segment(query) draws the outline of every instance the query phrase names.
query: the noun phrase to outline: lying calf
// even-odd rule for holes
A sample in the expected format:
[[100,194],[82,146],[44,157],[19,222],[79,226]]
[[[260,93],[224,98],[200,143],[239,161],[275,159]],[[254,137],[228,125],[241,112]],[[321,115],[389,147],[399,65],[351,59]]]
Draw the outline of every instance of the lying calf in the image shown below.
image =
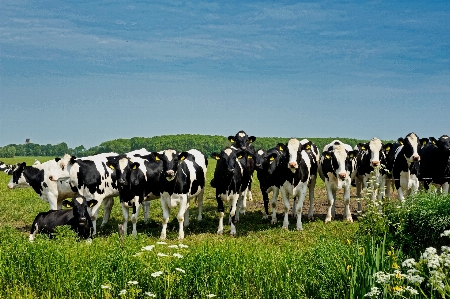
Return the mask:
[[51,210],[47,212],[42,212],[37,215],[32,225],[29,240],[33,241],[37,232],[44,233],[50,236],[51,238],[57,226],[70,225],[72,230],[78,233],[78,237],[85,239],[91,237],[93,229],[92,221],[86,207],[91,207],[97,204],[97,200],[89,200],[88,202],[84,196],[77,196],[72,201],[64,200],[61,204],[66,207],[72,207],[72,209],[62,210]]

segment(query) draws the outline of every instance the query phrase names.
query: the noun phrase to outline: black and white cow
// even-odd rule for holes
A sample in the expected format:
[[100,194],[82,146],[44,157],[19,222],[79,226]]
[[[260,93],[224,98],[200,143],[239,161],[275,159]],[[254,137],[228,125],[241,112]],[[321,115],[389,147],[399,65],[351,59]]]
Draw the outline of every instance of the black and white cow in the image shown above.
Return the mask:
[[[368,142],[359,144],[359,149],[356,160],[356,187],[357,189],[356,196],[361,199],[361,193],[362,189],[366,189],[370,180],[378,186],[377,191],[372,194],[372,199],[381,199],[385,194],[385,189],[387,170],[386,159],[387,153],[392,147],[392,143],[383,144],[379,138],[375,137]],[[361,205],[358,201],[358,210],[361,211]]]
[[77,232],[79,238],[86,239],[92,237],[93,227],[92,223],[87,207],[93,207],[97,202],[94,200],[87,201],[85,197],[81,196],[76,196],[72,201],[66,200],[63,201],[63,205],[72,209],[62,210],[51,210],[46,212],[42,212],[38,214],[33,222],[29,238],[30,242],[34,240],[37,233],[44,233],[52,237],[57,227],[65,225],[69,225],[73,231]]
[[[101,227],[105,225],[109,219],[115,196],[119,196],[119,192],[116,178],[112,176],[114,170],[107,166],[108,158],[106,157],[117,156],[117,153],[104,153],[88,157],[78,158],[66,155],[59,163],[60,168],[67,172],[67,175],[63,175],[58,178],[59,181],[66,181],[72,186],[72,190],[78,194],[83,196],[88,200],[94,199],[98,202],[92,207],[91,214],[91,218],[93,225],[93,235],[96,235],[96,223],[100,206],[103,202],[104,208],[104,215]],[[68,160],[66,157],[70,157]]]
[[41,199],[49,203],[50,210],[58,210],[62,208],[62,200],[69,198],[73,198],[77,193],[73,191],[68,181],[58,181],[57,178],[62,175],[58,164],[59,158],[56,158],[43,163],[35,164],[31,166],[27,166],[25,162],[17,164],[17,165],[11,172],[12,177],[7,186],[10,189],[32,187]]
[[398,141],[399,146],[395,148],[392,172],[395,185],[398,194],[398,198],[403,201],[405,197],[404,193],[409,194],[416,192],[419,187],[418,177],[420,169],[419,141],[419,137],[414,133],[410,133],[404,138],[399,138]]
[[230,210],[230,221],[231,227],[230,234],[235,236],[236,232],[235,224],[239,218],[239,212],[237,208],[241,203],[248,189],[249,180],[249,176],[247,172],[247,163],[248,155],[253,155],[247,151],[231,147],[227,147],[219,153],[214,152],[211,155],[217,162],[213,180],[211,183],[212,187],[216,189],[216,199],[218,204],[219,224],[217,234],[223,234],[223,230],[224,206],[223,201],[229,202]]
[[7,169],[7,165],[2,161],[0,161],[0,171],[5,171]]
[[[229,136],[228,139],[232,144],[231,146],[237,150],[243,150],[251,153],[250,157],[255,156],[256,153],[253,144],[257,137],[253,136],[248,136],[245,131],[241,130],[234,136]],[[247,170],[245,175],[249,175],[249,181],[248,190],[246,193],[246,197],[242,199],[241,212],[245,213],[246,204],[247,196],[250,201],[253,201],[251,189],[253,179],[253,175],[255,168],[255,161],[251,158],[247,158],[246,166]],[[246,178],[243,179],[247,180]]]
[[319,169],[319,174],[325,183],[328,201],[328,210],[325,222],[330,222],[335,216],[335,209],[336,191],[344,188],[344,218],[351,222],[353,222],[349,206],[350,198],[350,190],[352,177],[355,173],[356,158],[357,152],[352,149],[352,147],[338,140],[334,140],[329,144],[325,146],[320,158]]
[[423,182],[425,190],[429,190],[430,182],[442,190],[444,195],[448,194],[450,180],[449,171],[450,171],[448,163],[450,156],[450,139],[446,134],[437,139],[433,137],[420,139],[421,148],[419,149],[420,161],[420,166],[419,181]]
[[7,175],[12,175],[13,172],[17,166],[17,164],[6,164],[5,166],[4,173],[9,174]]
[[175,150],[168,149],[161,153],[153,152],[156,161],[161,160],[163,165],[163,169],[162,174],[159,180],[160,186],[160,199],[163,212],[163,217],[162,230],[160,238],[165,240],[166,236],[167,225],[170,215],[170,209],[179,205],[179,210],[177,217],[179,224],[179,232],[178,239],[184,239],[184,231],[183,227],[188,224],[189,212],[189,200],[196,196],[199,203],[199,211],[201,209],[206,178],[207,164],[206,157],[199,151],[194,149],[178,154]]

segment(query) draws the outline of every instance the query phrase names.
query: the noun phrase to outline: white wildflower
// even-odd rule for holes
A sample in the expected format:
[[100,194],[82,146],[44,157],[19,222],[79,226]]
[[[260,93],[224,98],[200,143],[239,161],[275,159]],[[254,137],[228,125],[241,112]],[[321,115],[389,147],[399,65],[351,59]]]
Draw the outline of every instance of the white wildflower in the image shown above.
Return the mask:
[[375,287],[372,287],[370,292],[364,295],[364,297],[370,297],[377,296],[381,293],[380,292],[379,288]]
[[162,271],[158,271],[151,274],[152,277],[157,277],[163,274],[163,272]]
[[408,259],[402,262],[402,267],[413,268],[415,264],[415,262],[414,258],[409,258],[411,259]]
[[442,252],[446,253],[450,253],[450,247],[446,246],[442,246],[441,248]]
[[150,297],[151,297],[155,298],[156,296],[156,295],[150,292],[144,292],[144,294]]
[[180,268],[176,268],[174,269],[180,272],[185,273],[185,270],[184,270]]
[[152,251],[155,246],[156,245],[151,245],[143,247],[142,246],[142,251]]
[[104,289],[111,289],[111,286],[107,285],[101,285],[101,288]]
[[128,281],[128,284],[136,285],[139,283],[136,281]]
[[377,283],[384,284],[388,284],[390,281],[390,275],[386,273],[382,272],[384,271],[380,271],[374,274],[373,275],[373,276]]
[[162,257],[168,257],[169,255],[162,253],[158,253],[157,256]]
[[450,230],[446,230],[439,236],[443,237],[446,236],[450,236]]
[[443,273],[439,271],[434,270],[430,271],[429,285],[434,289],[439,291],[443,291],[445,287],[443,281],[446,277],[444,273]]
[[168,243],[161,241],[157,242],[156,244],[162,245],[166,245]]
[[410,286],[406,286],[405,291],[409,292],[411,295],[417,295],[419,294],[417,290],[416,290]]
[[206,297],[211,298],[216,297],[216,295],[214,294],[209,294],[207,295],[206,296]]
[[188,248],[188,246],[183,244],[179,244],[179,247],[182,248]]
[[181,254],[175,253],[174,252],[173,256],[179,258],[183,258],[183,256]]
[[169,245],[168,248],[174,248],[178,249],[178,245]]
[[429,256],[436,255],[437,251],[436,249],[432,247],[428,247],[425,251],[421,256],[422,261],[423,260],[427,260]]
[[122,290],[117,294],[120,296],[121,296],[127,293],[128,292],[124,289]]

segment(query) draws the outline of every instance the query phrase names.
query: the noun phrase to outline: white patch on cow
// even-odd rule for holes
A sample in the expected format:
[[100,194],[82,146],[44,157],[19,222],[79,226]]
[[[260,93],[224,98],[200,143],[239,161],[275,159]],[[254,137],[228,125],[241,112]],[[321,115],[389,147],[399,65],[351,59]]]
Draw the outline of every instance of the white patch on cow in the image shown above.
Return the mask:
[[245,133],[241,132],[238,134],[240,137],[244,137],[247,135]]
[[450,138],[449,137],[444,135],[445,136],[443,136],[440,138],[446,139]]
[[[295,162],[296,165],[297,158],[297,154],[300,144],[300,142],[296,139],[290,139],[288,142],[287,146],[289,151],[289,164]],[[298,166],[294,168],[296,168],[299,166],[297,165]]]
[[336,169],[336,174],[338,175],[341,173],[346,173],[348,176],[348,174],[345,168],[345,161],[347,158],[347,152],[345,148],[342,144],[338,144],[340,145],[334,145],[333,148],[334,153],[339,165],[337,171]]
[[128,166],[128,162],[129,162],[127,158],[123,158],[119,160],[119,169],[123,172],[126,167]]
[[261,156],[264,154],[264,151],[262,150],[260,150],[256,153]]
[[228,148],[227,147],[224,151],[224,153],[229,156],[230,156],[232,152],[232,149]]
[[371,151],[371,153],[370,162],[377,161],[379,162],[380,160],[379,154],[382,147],[382,142],[377,137],[373,137],[369,143],[369,147]]
[[74,198],[76,199],[76,200],[79,204],[83,204],[83,198],[79,197]]
[[164,155],[166,155],[168,161],[172,161],[173,157],[174,156],[178,153],[174,150],[165,150],[164,153]]

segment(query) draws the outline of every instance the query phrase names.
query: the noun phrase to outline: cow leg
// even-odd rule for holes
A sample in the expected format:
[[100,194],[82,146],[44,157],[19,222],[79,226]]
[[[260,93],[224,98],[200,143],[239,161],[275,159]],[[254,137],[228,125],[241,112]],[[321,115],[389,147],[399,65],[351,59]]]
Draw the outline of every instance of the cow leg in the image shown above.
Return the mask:
[[[242,200],[240,201],[242,201],[239,206],[240,212],[244,215],[245,215],[246,203],[246,198],[249,192],[250,192],[248,188],[247,188],[243,191],[242,196]],[[238,215],[238,219],[239,221],[239,217]]]
[[[180,194],[179,211],[177,217],[179,224],[179,231],[178,240],[183,240],[184,238],[184,229],[185,215],[186,213],[188,218],[189,214],[189,205],[188,201],[187,194],[182,194],[181,196]],[[189,224],[189,222],[186,223]]]
[[274,187],[273,190],[272,198],[271,202],[272,210],[272,217],[271,224],[275,224],[277,222],[276,211],[276,204],[279,191],[279,188]]
[[189,220],[189,215],[190,201],[191,200],[187,199],[187,203],[185,209],[184,216],[183,227],[188,227],[190,223]]
[[217,193],[217,190],[216,193],[216,200],[218,205],[219,223],[217,234],[223,234],[223,224],[224,210],[223,199],[227,196],[225,195],[221,196],[223,195]]
[[127,227],[129,215],[129,208],[125,202],[121,202],[120,204],[121,206],[123,218],[123,234],[126,235],[127,235]]
[[[107,222],[107,218],[105,222],[106,217],[110,218],[108,213],[106,216],[109,202],[110,199],[114,200],[111,198],[104,198],[106,199],[100,198],[93,198],[97,200],[97,204],[92,207],[91,210],[90,214],[93,227],[93,231],[92,235],[93,237],[96,233],[96,222],[98,218],[98,215],[99,209],[103,202],[104,206],[104,215],[103,219],[102,226]],[[109,208],[109,212],[110,213],[111,210]],[[109,205],[112,207],[112,204]]]
[[240,196],[243,196],[239,194],[234,194],[231,196],[230,205],[230,224],[231,228],[230,229],[230,233],[231,235],[235,235],[236,233],[236,228],[234,224],[236,219],[235,216],[237,207],[237,203],[239,199]]
[[333,219],[335,219],[336,211],[335,212],[336,196],[336,191],[338,190],[332,190],[333,200],[334,198],[333,203],[331,213]]
[[297,223],[297,227],[296,225],[297,230],[303,230],[302,225],[301,216],[302,218],[302,211],[304,200],[306,196],[306,193],[308,189],[308,185],[305,183],[301,183],[301,184],[299,187],[299,194],[297,195],[298,199],[297,205],[296,207]]
[[38,231],[38,224],[35,222],[34,222],[31,228],[31,232],[29,236],[29,241],[32,242],[33,242]]
[[143,206],[144,214],[144,223],[148,223],[149,219],[150,205],[150,200],[146,200],[148,201],[143,201],[142,206]]
[[331,186],[326,182],[327,197],[328,201],[328,206],[327,215],[324,223],[329,222],[332,220],[332,209],[334,205],[334,201],[333,192],[331,189]]
[[201,221],[202,219],[202,214],[203,202],[204,190],[203,188],[197,196],[198,210],[198,221]]
[[449,187],[449,182],[445,182],[442,186],[442,195],[446,196],[448,195]]
[[50,210],[58,210],[62,209],[62,201],[60,202],[58,202],[57,197],[58,196],[52,193],[53,192],[48,192],[47,197],[48,202],[50,207]]
[[297,216],[296,212],[297,200],[297,196],[294,196],[293,201],[292,213],[292,217],[295,219]]
[[362,178],[363,180],[362,176],[358,176],[358,174],[355,178],[356,190],[356,196],[357,198],[361,198],[362,197],[361,193],[362,189]]
[[288,191],[287,193],[285,189],[285,188],[282,187],[281,190],[281,194],[283,199],[284,209],[284,219],[282,228],[284,229],[288,229],[289,221],[288,217],[290,208],[289,195]]
[[169,220],[170,214],[170,205],[167,203],[170,202],[170,197],[167,199],[164,198],[166,197],[161,196],[160,200],[163,213],[162,222],[162,229],[160,237],[162,240],[166,239],[166,235],[167,225]]
[[346,218],[349,222],[353,222],[353,221],[349,206],[350,200],[350,187],[346,187],[344,191],[344,218]]
[[268,219],[269,212],[268,209],[269,200],[267,192],[265,192],[261,187],[261,191],[263,198],[264,209],[263,214],[263,219]]
[[135,197],[134,199],[135,211],[136,209],[135,213],[133,213],[131,218],[132,226],[132,234],[134,237],[137,236],[137,222],[139,215],[140,210],[142,205],[141,204],[138,197]]
[[309,186],[308,185],[309,191],[309,202],[310,204],[308,214],[308,218],[309,220],[313,220],[314,218],[314,209],[313,205],[314,197],[314,191],[316,183],[316,175],[312,176]]
[[[102,228],[109,220],[114,202],[114,198],[113,197],[103,198],[104,212],[104,214],[101,226]],[[98,210],[97,208],[96,214],[97,212],[96,217],[98,214]],[[97,206],[99,206],[98,209],[100,206],[100,205]]]

